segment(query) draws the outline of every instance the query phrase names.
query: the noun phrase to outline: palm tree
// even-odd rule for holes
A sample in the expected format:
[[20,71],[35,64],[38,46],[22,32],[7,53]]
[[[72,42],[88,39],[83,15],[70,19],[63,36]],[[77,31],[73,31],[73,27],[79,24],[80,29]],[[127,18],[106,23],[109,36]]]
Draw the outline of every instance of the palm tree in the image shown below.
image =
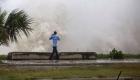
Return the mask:
[[32,22],[31,20],[23,10],[14,10],[8,14],[7,13],[6,11],[2,11],[0,8],[0,45],[8,45],[9,41],[13,42],[17,42],[17,40],[18,42],[17,37],[21,35],[20,33],[23,32],[27,37],[29,34],[29,33],[32,29],[30,26],[31,22]]

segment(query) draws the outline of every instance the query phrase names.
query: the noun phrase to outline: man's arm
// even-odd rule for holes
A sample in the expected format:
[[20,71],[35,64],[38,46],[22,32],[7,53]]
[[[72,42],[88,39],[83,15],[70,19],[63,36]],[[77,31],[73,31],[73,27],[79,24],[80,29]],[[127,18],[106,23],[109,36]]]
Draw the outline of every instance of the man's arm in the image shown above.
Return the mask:
[[51,40],[52,38],[52,34],[51,37],[48,39]]
[[48,39],[51,40],[53,38],[51,37]]

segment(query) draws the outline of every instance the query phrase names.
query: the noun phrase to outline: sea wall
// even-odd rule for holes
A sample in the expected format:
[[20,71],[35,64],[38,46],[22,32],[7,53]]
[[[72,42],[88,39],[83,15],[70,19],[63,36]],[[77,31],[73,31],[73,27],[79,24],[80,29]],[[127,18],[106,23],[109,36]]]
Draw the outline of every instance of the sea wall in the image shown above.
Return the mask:
[[[7,59],[10,60],[48,60],[51,53],[52,52],[11,52],[9,53],[8,54]],[[61,52],[59,53],[60,59],[65,60],[77,60],[86,59],[84,60],[89,59],[96,59],[97,54],[95,53],[97,52]]]

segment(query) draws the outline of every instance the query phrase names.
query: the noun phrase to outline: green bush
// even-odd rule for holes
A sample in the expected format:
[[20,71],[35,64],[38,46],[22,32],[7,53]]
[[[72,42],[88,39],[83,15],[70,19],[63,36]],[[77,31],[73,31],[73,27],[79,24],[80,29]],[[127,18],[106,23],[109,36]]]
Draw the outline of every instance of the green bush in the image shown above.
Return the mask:
[[0,55],[0,60],[6,60],[7,56],[8,55]]
[[109,56],[111,55],[107,54],[103,53],[105,54],[101,53],[99,54],[97,54],[97,59],[107,59],[111,57]]
[[111,52],[110,50],[110,58],[113,59],[123,59],[124,57],[123,52],[121,51],[119,51],[114,48]]

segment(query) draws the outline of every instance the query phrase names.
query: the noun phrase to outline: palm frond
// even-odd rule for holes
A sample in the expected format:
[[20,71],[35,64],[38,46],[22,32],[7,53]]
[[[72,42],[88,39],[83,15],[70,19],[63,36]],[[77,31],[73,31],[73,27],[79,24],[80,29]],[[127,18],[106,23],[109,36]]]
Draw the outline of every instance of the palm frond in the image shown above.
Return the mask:
[[6,14],[7,14],[6,11],[2,11],[0,8],[0,27],[3,27],[4,26]]
[[9,39],[8,35],[6,31],[7,30],[5,30],[1,28],[0,29],[0,45],[4,44],[2,45],[8,45]]
[[7,14],[6,11],[2,11],[0,8],[0,46],[2,44],[6,44],[7,45],[8,44],[8,40],[9,40],[8,36],[6,32],[5,26],[3,25],[5,25],[5,21],[6,15]]
[[22,32],[27,36],[30,34],[28,33],[32,30],[31,26],[30,28],[31,20],[28,16],[23,10],[19,11],[17,10],[13,10],[9,15],[7,19],[5,24],[6,30],[6,31],[8,34],[11,41],[17,41],[17,35],[20,35],[20,32]]

